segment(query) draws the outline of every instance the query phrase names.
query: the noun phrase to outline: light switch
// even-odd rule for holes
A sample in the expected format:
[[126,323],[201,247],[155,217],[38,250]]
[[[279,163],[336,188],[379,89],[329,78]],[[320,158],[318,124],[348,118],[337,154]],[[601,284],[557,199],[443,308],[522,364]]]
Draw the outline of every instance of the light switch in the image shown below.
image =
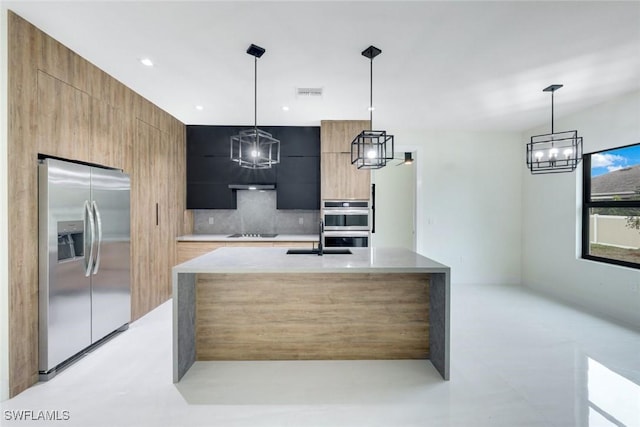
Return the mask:
[[211,225],[215,224],[214,223],[214,217],[209,217],[208,219],[208,223]]

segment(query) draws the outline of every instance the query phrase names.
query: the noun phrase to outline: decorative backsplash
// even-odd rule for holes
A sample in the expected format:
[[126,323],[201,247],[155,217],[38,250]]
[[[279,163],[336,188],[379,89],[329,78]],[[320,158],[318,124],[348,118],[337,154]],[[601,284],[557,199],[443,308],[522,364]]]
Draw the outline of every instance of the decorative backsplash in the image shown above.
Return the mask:
[[208,210],[194,210],[194,234],[272,233],[283,234],[317,234],[321,213],[317,210],[277,210],[276,205],[276,191],[260,191],[238,190],[237,197],[237,210],[222,209]]

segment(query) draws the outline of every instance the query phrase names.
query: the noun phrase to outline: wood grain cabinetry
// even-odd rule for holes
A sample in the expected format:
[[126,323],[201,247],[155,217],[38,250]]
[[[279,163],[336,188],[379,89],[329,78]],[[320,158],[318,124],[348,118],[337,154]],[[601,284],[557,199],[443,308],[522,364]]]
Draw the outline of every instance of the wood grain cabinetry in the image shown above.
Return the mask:
[[183,227],[178,219],[182,217],[184,209],[184,167],[176,158],[184,159],[184,153],[180,144],[173,140],[171,135],[137,118],[133,158],[135,166],[133,170],[132,187],[132,256],[135,266],[132,281],[132,292],[135,296],[132,306],[132,318],[137,319],[171,297],[171,268],[176,264],[177,256],[174,241],[175,237],[182,232]]
[[351,147],[351,143],[356,136],[363,130],[370,128],[370,120],[321,120],[321,152],[344,153],[350,153]]
[[[132,321],[138,318],[171,296],[170,271],[176,256],[174,239],[191,229],[192,216],[185,213],[185,126],[177,120],[9,10],[8,15],[8,139],[9,241],[21,243],[11,246],[9,253],[9,379],[10,395],[14,396],[38,381],[38,259],[32,255],[38,253],[38,213],[37,160],[39,155],[52,156],[121,169],[130,175],[132,187],[131,205],[132,217]],[[155,221],[156,203],[160,220],[158,229]]]
[[351,164],[350,143],[363,129],[369,129],[369,121],[358,120],[352,121],[330,121],[321,121],[321,145],[322,149],[321,164],[321,196],[323,200],[332,199],[369,199],[371,178],[369,170],[360,170]]
[[225,274],[203,273],[196,276],[196,360],[303,360],[326,359],[429,359],[430,277],[424,274],[317,273]]
[[266,242],[252,241],[248,242],[210,241],[179,241],[177,244],[177,255],[178,263],[185,262],[198,256],[203,255],[216,249],[223,247],[277,247],[290,248],[301,247],[310,248],[313,243],[302,241],[270,241]]
[[224,242],[186,242],[182,241],[177,243],[177,253],[178,263],[182,263],[199,256],[212,251],[218,248],[226,246]]

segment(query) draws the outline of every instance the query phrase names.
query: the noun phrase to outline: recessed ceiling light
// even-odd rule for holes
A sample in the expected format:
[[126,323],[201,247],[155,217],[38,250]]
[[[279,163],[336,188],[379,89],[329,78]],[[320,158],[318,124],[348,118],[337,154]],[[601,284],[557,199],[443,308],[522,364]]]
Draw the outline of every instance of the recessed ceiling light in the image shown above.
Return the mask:
[[201,105],[197,105],[196,104],[195,109],[200,111],[204,110],[204,107]]
[[282,106],[282,110],[285,111],[289,111],[289,107],[285,105],[286,106]]
[[141,58],[140,61],[142,64],[148,67],[153,67],[154,64],[153,63],[150,58]]

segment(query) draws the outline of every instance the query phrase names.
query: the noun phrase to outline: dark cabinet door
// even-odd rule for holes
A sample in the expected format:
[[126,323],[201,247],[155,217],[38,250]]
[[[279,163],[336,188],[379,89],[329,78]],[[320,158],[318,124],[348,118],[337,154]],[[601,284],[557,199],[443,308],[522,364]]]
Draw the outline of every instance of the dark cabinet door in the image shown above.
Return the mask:
[[281,158],[286,157],[311,156],[311,157],[320,156],[320,127],[284,127],[273,127],[266,129],[269,132],[276,138],[280,140]]
[[242,168],[230,159],[230,139],[240,131],[251,128],[251,126],[221,126],[187,125],[187,209],[236,209],[236,192],[228,188],[228,184],[276,184],[278,209],[319,209],[320,169],[320,127],[260,126],[262,130],[270,133],[280,141],[280,163],[269,169],[252,169]]
[[277,209],[293,209],[318,210],[320,206],[320,157],[283,157],[278,169],[277,180]]
[[190,156],[187,160],[187,182],[195,182],[230,183],[230,180],[239,176],[237,163],[233,162],[227,157],[205,156]]
[[187,209],[237,209],[237,203],[236,192],[228,188],[228,184],[224,184],[205,182],[198,182],[196,183],[188,183],[187,188]]
[[224,126],[188,125],[186,130],[187,142],[187,156],[203,156],[230,157],[230,138],[240,130],[247,128],[245,127],[238,127]]

